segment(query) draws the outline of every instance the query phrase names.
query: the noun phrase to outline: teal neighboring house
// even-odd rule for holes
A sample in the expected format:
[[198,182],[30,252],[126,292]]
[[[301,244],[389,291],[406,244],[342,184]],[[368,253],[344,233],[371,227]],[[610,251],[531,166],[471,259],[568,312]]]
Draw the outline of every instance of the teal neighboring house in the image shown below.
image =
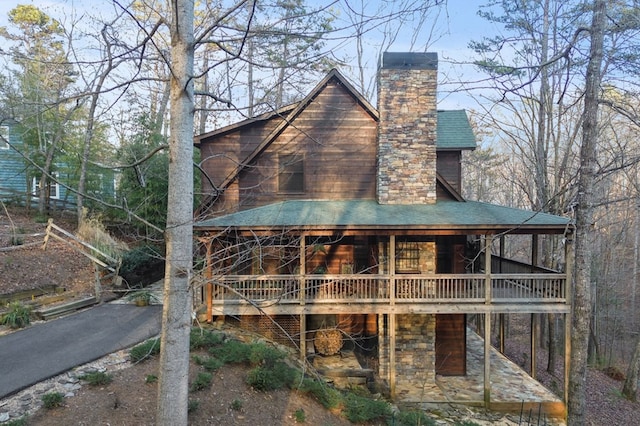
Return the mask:
[[[40,179],[40,173],[21,153],[25,148],[20,131],[20,127],[16,122],[4,121],[0,126],[0,200],[25,205],[28,197],[33,205],[37,202]],[[56,179],[49,183],[49,207],[57,209],[74,209],[76,204],[76,194],[67,187],[73,188],[77,187],[77,170],[64,163],[56,163],[52,174]],[[112,202],[115,195],[115,173],[111,170],[100,169],[88,173],[88,185],[90,195]]]

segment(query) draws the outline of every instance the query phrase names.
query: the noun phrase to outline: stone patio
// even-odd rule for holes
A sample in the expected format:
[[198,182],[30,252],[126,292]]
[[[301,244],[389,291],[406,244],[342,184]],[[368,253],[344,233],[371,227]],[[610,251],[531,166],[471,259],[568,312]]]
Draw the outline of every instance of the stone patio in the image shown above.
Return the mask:
[[[491,378],[490,396],[491,402],[489,409],[497,411],[519,413],[526,417],[548,417],[556,419],[564,419],[566,410],[562,399],[531,377],[518,366],[492,347],[490,360]],[[399,402],[417,405],[427,410],[441,404],[484,407],[484,340],[474,331],[467,329],[467,376],[436,376],[436,383],[426,383],[420,388],[416,388]],[[349,376],[348,371],[353,372],[360,367],[352,353],[343,353],[342,355],[329,357],[318,357],[314,363],[319,370],[338,385],[364,384],[364,374],[359,377]]]

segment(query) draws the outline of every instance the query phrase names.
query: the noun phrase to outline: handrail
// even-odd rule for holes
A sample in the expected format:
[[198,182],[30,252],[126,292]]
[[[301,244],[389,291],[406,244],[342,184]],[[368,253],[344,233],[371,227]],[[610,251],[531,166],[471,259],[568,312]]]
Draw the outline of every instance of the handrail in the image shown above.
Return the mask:
[[340,303],[419,303],[423,302],[488,303],[501,303],[513,301],[543,302],[548,303],[566,303],[566,274],[543,273],[511,274],[490,274],[490,288],[486,291],[487,276],[483,274],[425,274],[395,275],[395,292],[391,293],[390,276],[383,274],[287,275],[238,275],[214,276],[211,281],[217,290],[212,293],[212,303],[240,303],[248,301],[300,304],[335,302]]

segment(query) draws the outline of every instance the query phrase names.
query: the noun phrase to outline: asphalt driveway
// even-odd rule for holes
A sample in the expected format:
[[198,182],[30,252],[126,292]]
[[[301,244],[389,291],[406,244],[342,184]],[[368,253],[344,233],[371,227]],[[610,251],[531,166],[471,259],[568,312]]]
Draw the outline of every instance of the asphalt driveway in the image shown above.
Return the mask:
[[160,333],[162,305],[139,307],[129,304],[104,304],[65,317],[43,323],[0,337],[0,399],[17,392],[27,387],[81,365],[95,360],[109,354],[134,345]]

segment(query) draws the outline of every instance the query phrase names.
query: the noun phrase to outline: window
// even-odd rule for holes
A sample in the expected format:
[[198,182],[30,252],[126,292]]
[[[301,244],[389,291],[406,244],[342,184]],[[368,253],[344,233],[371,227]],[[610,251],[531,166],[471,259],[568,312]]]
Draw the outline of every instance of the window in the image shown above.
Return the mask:
[[[60,199],[59,183],[49,180],[48,187],[49,185],[49,198],[54,199]],[[33,177],[32,181],[33,195],[38,196],[40,188],[40,178]],[[57,173],[53,172],[52,176],[57,179]]]
[[0,126],[0,149],[9,149],[9,127],[7,126]]
[[293,154],[279,155],[278,193],[304,193],[304,164],[302,156]]
[[396,271],[399,273],[420,273],[420,268],[419,262],[420,260],[420,250],[418,242],[396,242]]

